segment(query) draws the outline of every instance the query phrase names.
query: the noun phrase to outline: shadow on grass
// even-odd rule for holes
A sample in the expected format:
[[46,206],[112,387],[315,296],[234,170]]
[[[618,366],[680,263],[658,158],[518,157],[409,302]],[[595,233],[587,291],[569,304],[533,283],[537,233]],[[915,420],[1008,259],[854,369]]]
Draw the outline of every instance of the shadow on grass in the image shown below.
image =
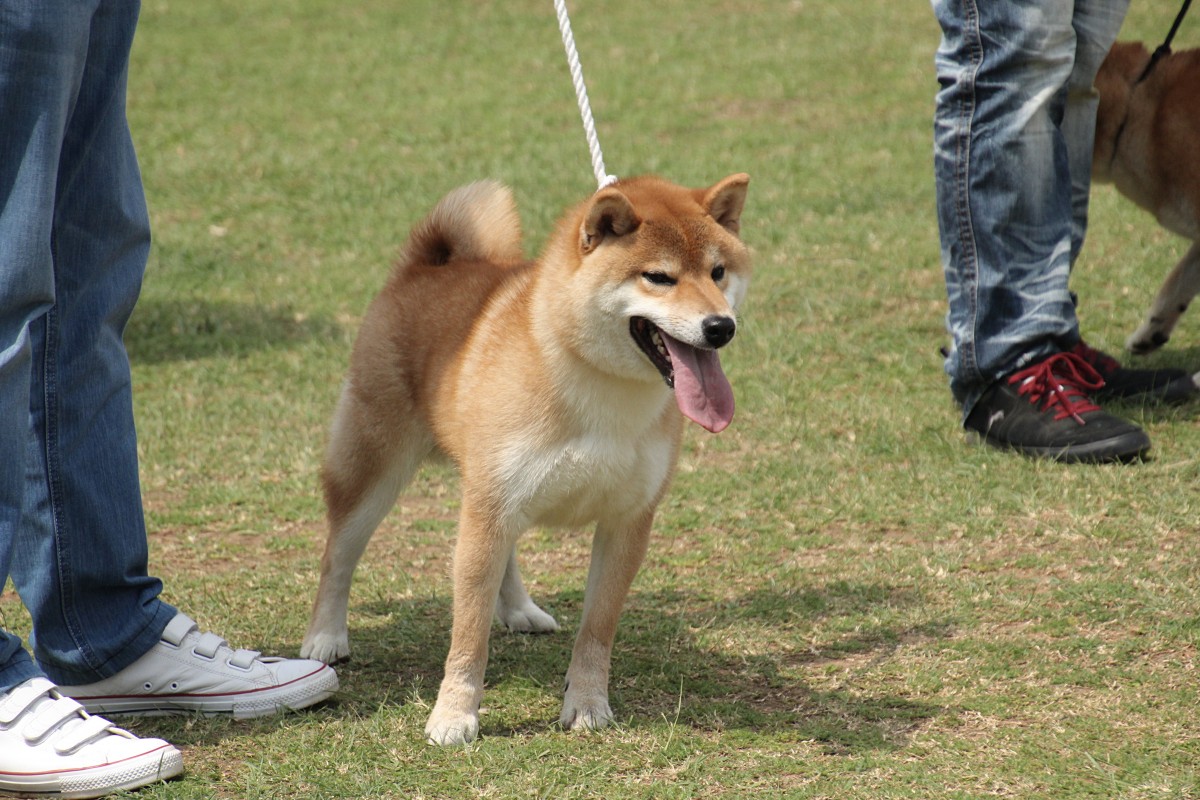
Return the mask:
[[[720,601],[677,591],[633,592],[623,615],[613,656],[610,695],[619,725],[630,731],[669,723],[703,733],[742,731],[752,735],[818,742],[833,756],[903,748],[912,732],[924,722],[946,713],[941,706],[858,689],[854,680],[860,670],[885,663],[903,643],[949,637],[950,625],[933,622],[912,627],[871,622],[919,601],[905,590],[882,584],[839,582],[820,588],[790,592],[763,590]],[[333,701],[301,714],[239,722],[198,716],[135,721],[133,726],[140,734],[160,736],[182,746],[205,746],[252,732],[268,733],[280,726],[324,725],[337,720],[370,718],[385,708],[408,708],[415,702],[433,705],[450,637],[450,597],[437,596],[402,600],[383,599],[353,605],[351,634],[352,660],[338,666],[341,690]],[[582,607],[582,592],[570,591],[539,599],[564,628],[549,635],[510,634],[493,627],[484,704],[493,710],[481,720],[483,737],[536,736],[554,729],[561,701],[561,689]],[[848,634],[827,635],[813,647],[796,648],[795,641],[808,641],[807,625],[821,619],[839,623]],[[798,673],[831,670],[842,677],[815,688]],[[275,643],[266,650],[296,653],[298,643]],[[411,710],[421,726],[428,709]]]
[[[705,600],[677,592],[634,593],[621,620],[613,656],[610,691],[618,722],[631,729],[665,722],[699,731],[743,730],[822,743],[831,754],[902,748],[910,731],[944,711],[941,707],[894,696],[872,696],[854,689],[852,671],[860,665],[886,661],[900,644],[915,639],[936,639],[949,635],[949,625],[935,623],[912,628],[863,625],[823,647],[802,650],[764,640],[763,627],[785,626],[822,616],[872,617],[880,609],[917,602],[890,586],[841,583],[819,590],[789,594],[766,591],[742,596],[732,603]],[[450,617],[449,597],[394,602],[382,601],[354,607],[359,624],[351,629],[352,660],[338,668],[343,692],[329,713],[339,717],[366,717],[383,707],[406,705],[415,691],[429,705],[435,698],[449,641]],[[484,705],[510,705],[529,692],[554,698],[554,716],[546,716],[544,702],[527,714],[511,708],[483,718],[481,735],[496,737],[540,734],[552,729],[582,605],[582,592],[561,592],[544,603],[564,627],[558,633],[546,635],[509,634],[493,628]],[[815,689],[795,673],[817,663],[852,674],[846,687]],[[740,654],[736,643],[724,646],[723,639],[742,641],[745,627],[756,626],[752,654]]]
[[138,304],[124,334],[126,345],[133,363],[151,364],[198,359],[213,356],[236,356],[263,350],[291,347],[313,339],[340,338],[343,334],[342,328],[333,320],[318,317],[310,318],[283,307],[270,307],[224,300],[175,298],[168,299],[145,297]]

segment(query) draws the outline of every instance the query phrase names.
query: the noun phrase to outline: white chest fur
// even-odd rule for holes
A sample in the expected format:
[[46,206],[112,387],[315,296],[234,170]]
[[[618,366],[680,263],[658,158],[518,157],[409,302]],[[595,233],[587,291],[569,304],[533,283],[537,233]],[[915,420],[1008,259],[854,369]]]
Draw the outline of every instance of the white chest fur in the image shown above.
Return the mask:
[[580,526],[604,519],[626,519],[643,511],[658,495],[671,470],[674,448],[669,436],[656,432],[639,438],[590,434],[551,444],[513,443],[500,466],[499,476],[505,501],[504,516],[517,526]]

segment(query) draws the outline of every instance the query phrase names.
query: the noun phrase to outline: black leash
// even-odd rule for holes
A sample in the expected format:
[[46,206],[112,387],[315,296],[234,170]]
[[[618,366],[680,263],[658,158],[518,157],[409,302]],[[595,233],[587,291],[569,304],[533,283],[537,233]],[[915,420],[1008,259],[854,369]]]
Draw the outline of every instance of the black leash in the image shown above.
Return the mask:
[[1135,83],[1140,83],[1148,77],[1161,58],[1170,54],[1171,50],[1170,46],[1191,4],[1191,0],[1184,0],[1180,11],[1176,17],[1172,26],[1164,42],[1154,52],[1149,62],[1139,78]]

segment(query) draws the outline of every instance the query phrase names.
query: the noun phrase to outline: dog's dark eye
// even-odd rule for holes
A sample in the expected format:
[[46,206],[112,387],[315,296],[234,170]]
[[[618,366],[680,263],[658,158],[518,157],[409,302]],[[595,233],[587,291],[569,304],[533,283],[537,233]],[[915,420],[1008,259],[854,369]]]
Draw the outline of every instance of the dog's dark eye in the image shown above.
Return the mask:
[[717,265],[712,269],[711,276],[714,282],[720,282],[725,276],[726,271],[724,265]]
[[672,286],[676,284],[676,279],[665,273],[661,272],[643,272],[642,277],[649,283],[660,286]]

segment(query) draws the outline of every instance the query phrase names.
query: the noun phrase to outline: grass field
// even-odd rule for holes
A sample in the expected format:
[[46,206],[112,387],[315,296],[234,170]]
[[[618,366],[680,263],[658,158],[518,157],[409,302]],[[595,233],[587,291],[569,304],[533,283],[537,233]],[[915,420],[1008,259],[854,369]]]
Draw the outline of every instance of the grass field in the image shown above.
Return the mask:
[[[554,727],[587,566],[588,531],[531,531],[522,549],[529,591],[565,626],[556,636],[493,635],[481,740],[465,748],[435,749],[422,740],[447,645],[457,479],[446,468],[424,472],[374,538],[351,597],[352,662],[342,668],[338,700],[309,713],[251,722],[189,718],[131,723],[139,733],[167,737],[186,749],[188,776],[139,798],[1053,798],[1200,798],[1200,724],[1198,720],[1200,408],[1114,408],[1147,427],[1155,446],[1149,462],[1126,467],[1067,467],[1025,460],[966,442],[936,352],[945,340],[931,163],[936,25],[926,3],[670,0],[655,3],[572,3],[573,22],[610,173],[654,172],[697,186],[741,170],[753,176],[742,236],[755,248],[757,270],[740,333],[723,358],[740,403],[733,426],[717,437],[689,429],[679,474],[618,632],[611,688],[618,726],[597,734],[565,734]],[[486,176],[514,186],[533,254],[563,208],[595,189],[551,2],[145,0],[132,71],[130,109],[157,236],[141,303],[126,337],[134,367],[153,571],[166,579],[166,598],[239,646],[295,655],[307,620],[324,533],[316,473],[326,425],[358,323],[409,226],[450,188]],[[1184,245],[1107,188],[1096,189],[1089,243],[1073,277],[1090,343],[1117,353]],[[1186,316],[1168,349],[1147,361],[1200,369],[1200,318]],[[1123,37],[1160,41],[1176,9],[1135,3]],[[0,624],[23,633],[29,624],[10,590],[0,602]],[[1176,47],[1200,40],[1186,23]]]

